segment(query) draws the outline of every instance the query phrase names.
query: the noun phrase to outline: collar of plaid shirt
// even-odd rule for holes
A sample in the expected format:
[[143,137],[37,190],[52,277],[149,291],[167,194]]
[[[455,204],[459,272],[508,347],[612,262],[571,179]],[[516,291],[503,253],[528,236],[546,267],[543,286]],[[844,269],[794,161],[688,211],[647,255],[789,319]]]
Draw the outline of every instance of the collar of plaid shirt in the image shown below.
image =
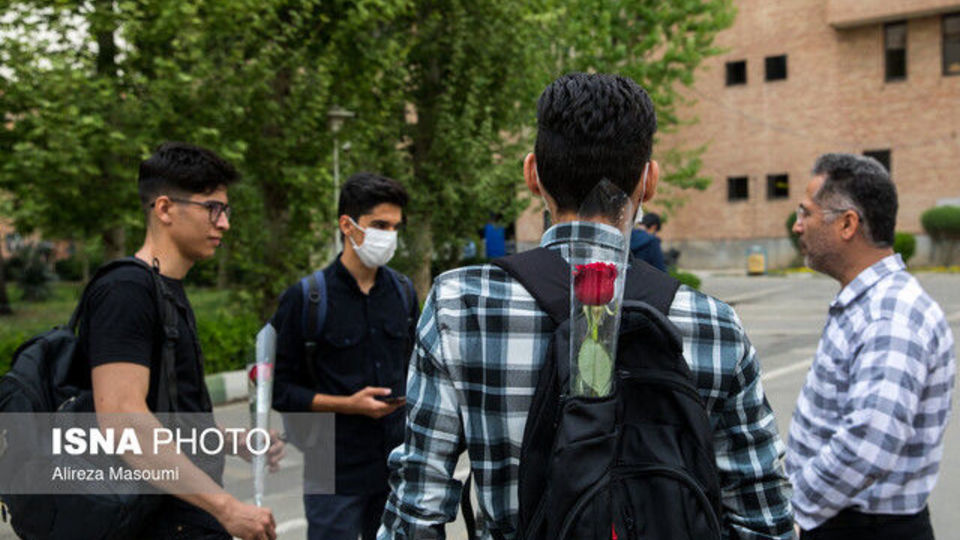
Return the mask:
[[889,274],[906,269],[905,265],[900,254],[889,255],[861,272],[858,276],[839,292],[830,305],[831,310],[845,308]]

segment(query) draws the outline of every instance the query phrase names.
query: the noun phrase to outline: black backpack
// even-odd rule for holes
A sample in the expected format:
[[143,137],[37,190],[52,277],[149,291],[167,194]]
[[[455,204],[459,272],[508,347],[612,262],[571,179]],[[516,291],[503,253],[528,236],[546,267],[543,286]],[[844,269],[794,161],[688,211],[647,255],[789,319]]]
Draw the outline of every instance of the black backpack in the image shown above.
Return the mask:
[[[160,319],[164,328],[165,341],[163,347],[156,412],[176,412],[177,394],[175,368],[175,349],[178,338],[177,309],[174,297],[155,269],[136,258],[129,257],[112,261],[101,267],[85,288],[68,324],[56,327],[26,341],[14,353],[10,370],[0,378],[0,413],[93,412],[92,390],[77,373],[90,369],[79,355],[77,330],[93,283],[116,268],[123,266],[138,266],[151,274],[159,303]],[[12,528],[23,539],[120,539],[135,538],[140,528],[161,503],[162,498],[150,495],[131,494],[88,495],[83,494],[48,495],[1,494],[4,521],[9,507]],[[30,456],[22,451],[19,455],[7,454],[6,459],[29,460]]]
[[666,316],[680,283],[641,261],[632,261],[627,275],[612,394],[603,398],[569,397],[569,265],[556,250],[538,249],[492,261],[520,282],[557,325],[539,378],[523,436],[519,474],[519,537],[526,540],[608,540],[612,539],[705,540],[721,538],[721,496],[713,446],[713,430],[683,353],[679,332]]

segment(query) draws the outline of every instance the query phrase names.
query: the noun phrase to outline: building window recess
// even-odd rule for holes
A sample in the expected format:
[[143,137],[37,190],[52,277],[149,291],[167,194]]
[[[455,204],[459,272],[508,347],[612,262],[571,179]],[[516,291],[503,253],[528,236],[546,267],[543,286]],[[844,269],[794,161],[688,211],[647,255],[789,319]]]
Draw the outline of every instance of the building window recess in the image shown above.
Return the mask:
[[765,59],[765,81],[771,81],[782,80],[787,79],[787,55],[780,55],[778,56],[770,56]]
[[729,62],[726,63],[726,86],[743,85],[747,83],[747,65],[745,60]]
[[789,176],[786,174],[767,175],[767,198],[770,200],[789,198]]
[[944,16],[943,21],[943,34],[942,38],[943,48],[942,54],[943,58],[943,75],[960,75],[960,13]]
[[889,174],[891,170],[891,152],[888,148],[883,150],[874,150],[864,151],[862,155],[869,157],[874,158],[882,164]]
[[742,176],[744,177],[730,177],[727,179],[728,187],[728,201],[738,201],[747,200],[749,196],[748,185],[748,177]]
[[888,23],[884,27],[885,71],[885,81],[897,81],[907,79],[907,59],[906,55],[907,43],[907,22]]

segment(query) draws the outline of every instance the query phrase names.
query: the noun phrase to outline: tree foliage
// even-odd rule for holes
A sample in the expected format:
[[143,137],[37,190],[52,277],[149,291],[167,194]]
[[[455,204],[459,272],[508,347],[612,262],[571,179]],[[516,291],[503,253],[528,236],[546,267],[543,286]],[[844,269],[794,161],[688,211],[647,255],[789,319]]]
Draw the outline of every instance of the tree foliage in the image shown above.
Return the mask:
[[[0,45],[0,107],[5,111],[7,151],[0,173],[0,186],[15,194],[17,227],[36,227],[53,236],[116,241],[116,229],[126,230],[138,242],[143,226],[135,195],[136,164],[161,140],[188,140],[214,149],[238,165],[245,180],[229,193],[237,210],[222,261],[253,306],[265,314],[283,285],[330,256],[327,248],[336,234],[330,156],[333,144],[325,112],[336,104],[359,113],[340,135],[351,147],[341,171],[375,170],[401,180],[412,193],[408,231],[398,265],[414,274],[421,295],[429,284],[431,260],[446,268],[456,263],[463,241],[473,236],[492,215],[511,222],[526,204],[520,184],[523,152],[531,148],[536,96],[549,81],[568,71],[607,71],[630,75],[649,90],[657,106],[662,131],[678,125],[678,85],[691,84],[695,67],[712,53],[714,35],[733,21],[731,0],[557,0],[472,2],[464,0],[361,0],[357,1],[285,0],[33,0],[7,7],[0,32],[24,39],[4,39]],[[699,173],[699,148],[667,155],[665,181],[680,190],[705,187]]]

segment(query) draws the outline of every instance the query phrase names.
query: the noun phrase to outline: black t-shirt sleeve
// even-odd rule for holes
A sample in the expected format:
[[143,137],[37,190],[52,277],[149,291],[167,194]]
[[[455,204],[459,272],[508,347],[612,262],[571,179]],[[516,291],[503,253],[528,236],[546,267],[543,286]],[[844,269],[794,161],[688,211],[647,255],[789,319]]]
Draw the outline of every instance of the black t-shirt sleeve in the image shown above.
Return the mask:
[[148,288],[142,283],[126,280],[117,280],[102,284],[95,284],[89,294],[86,319],[88,342],[88,356],[91,368],[105,364],[117,362],[128,362],[150,367],[158,316],[154,301]]
[[278,309],[273,319],[277,332],[273,405],[276,410],[286,412],[310,412],[313,399],[316,392],[309,387],[310,383],[308,373],[304,366],[305,348],[301,321],[302,313],[302,294],[299,282],[286,291],[281,297]]

